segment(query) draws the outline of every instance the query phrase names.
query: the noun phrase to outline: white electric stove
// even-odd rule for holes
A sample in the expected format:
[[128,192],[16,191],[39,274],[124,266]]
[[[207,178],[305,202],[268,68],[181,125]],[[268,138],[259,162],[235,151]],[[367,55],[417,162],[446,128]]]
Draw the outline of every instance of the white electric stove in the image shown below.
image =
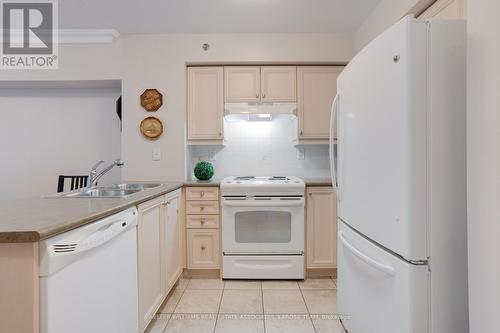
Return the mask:
[[242,279],[304,279],[304,237],[305,221],[304,210],[305,202],[304,198],[305,186],[303,180],[295,177],[260,177],[247,176],[225,178],[221,184],[222,208],[222,239],[223,261],[223,278]]

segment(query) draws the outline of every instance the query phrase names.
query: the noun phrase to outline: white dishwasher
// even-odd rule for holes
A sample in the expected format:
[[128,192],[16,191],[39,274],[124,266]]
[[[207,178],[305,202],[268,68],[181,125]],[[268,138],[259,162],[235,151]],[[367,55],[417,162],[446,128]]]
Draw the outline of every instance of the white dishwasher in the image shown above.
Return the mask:
[[135,207],[117,214],[40,242],[40,333],[139,333],[138,319],[137,245],[137,211]]

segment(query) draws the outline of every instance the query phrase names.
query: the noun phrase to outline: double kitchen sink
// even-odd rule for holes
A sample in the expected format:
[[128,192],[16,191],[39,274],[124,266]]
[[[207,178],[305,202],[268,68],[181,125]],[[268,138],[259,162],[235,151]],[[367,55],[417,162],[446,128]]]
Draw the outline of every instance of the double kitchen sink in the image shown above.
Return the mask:
[[145,190],[150,189],[156,188],[162,185],[161,183],[132,183],[128,184],[117,184],[105,187],[82,188],[74,191],[68,192],[59,193],[47,196],[47,198],[122,198],[127,197],[133,194],[138,193]]

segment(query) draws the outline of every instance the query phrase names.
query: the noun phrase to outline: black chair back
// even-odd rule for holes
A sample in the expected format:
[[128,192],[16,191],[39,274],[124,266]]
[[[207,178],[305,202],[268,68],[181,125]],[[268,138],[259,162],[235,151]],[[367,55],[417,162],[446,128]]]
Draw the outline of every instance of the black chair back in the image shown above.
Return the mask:
[[57,192],[64,192],[64,187],[66,178],[71,180],[70,189],[71,191],[74,190],[87,186],[88,178],[88,176],[68,176],[60,175],[58,178]]

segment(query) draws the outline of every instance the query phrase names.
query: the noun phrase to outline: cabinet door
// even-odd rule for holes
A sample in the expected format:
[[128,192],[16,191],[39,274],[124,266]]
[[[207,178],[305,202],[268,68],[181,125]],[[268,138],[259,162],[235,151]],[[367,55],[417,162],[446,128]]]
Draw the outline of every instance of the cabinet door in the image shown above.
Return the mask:
[[261,69],[261,87],[262,101],[271,102],[296,102],[296,66],[263,66]]
[[337,78],[342,70],[343,66],[302,66],[297,69],[298,77],[298,90],[297,99],[299,130],[299,139],[329,139],[330,116],[332,104],[336,94],[337,88]]
[[224,68],[224,72],[225,102],[253,102],[260,101],[261,96],[260,93],[261,89],[260,84],[260,67],[256,66],[229,66]]
[[188,128],[188,140],[222,140],[223,136],[223,114],[224,110],[223,91],[223,67],[188,67],[188,112],[187,116]]
[[219,250],[219,229],[188,229],[187,231],[188,269],[219,269],[219,259],[220,255]]
[[423,13],[417,18],[427,20],[430,19],[466,19],[466,0],[438,0]]
[[162,197],[139,205],[138,246],[139,290],[139,298],[140,324],[142,328],[145,328],[152,318],[161,304],[165,296],[164,291],[165,290],[163,278],[164,274],[162,271],[164,258],[162,248],[164,228],[164,222],[163,206],[164,198]]
[[180,205],[180,192],[177,191],[170,195],[167,195],[165,205],[166,216],[165,239],[164,245],[165,251],[166,290],[165,293],[168,294],[168,293],[182,273],[182,264],[181,259],[182,259],[181,236],[182,238],[181,227],[178,212]]
[[331,187],[308,187],[307,192],[307,251],[306,255],[307,259],[307,268],[335,268],[337,264],[337,205],[335,193]]

